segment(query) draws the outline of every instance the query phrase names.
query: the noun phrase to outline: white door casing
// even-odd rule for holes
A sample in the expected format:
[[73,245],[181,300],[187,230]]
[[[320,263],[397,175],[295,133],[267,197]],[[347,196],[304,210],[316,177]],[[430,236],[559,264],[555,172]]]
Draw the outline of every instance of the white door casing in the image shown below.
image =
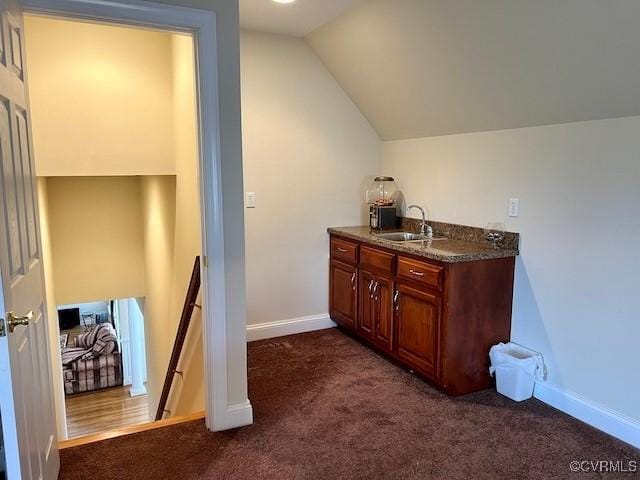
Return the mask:
[[[53,400],[53,396],[47,326],[36,184],[35,180],[25,70],[22,14],[17,0],[1,0],[0,5],[2,19],[0,41],[0,179],[1,186],[0,225],[0,312],[2,319],[0,338],[0,405],[8,479],[57,479],[59,467]],[[15,316],[29,316],[28,324],[11,327],[8,312],[15,312]]]
[[123,377],[123,385],[127,386],[132,384],[132,373],[130,345],[130,332],[128,314],[128,299],[119,299],[114,302],[114,321],[117,335],[119,340],[122,359]]
[[146,361],[144,347],[144,318],[141,310],[135,298],[129,298],[127,302],[129,326],[130,333],[129,338],[129,345],[131,361],[131,384],[130,395],[133,396],[143,395],[148,393],[144,384],[145,380]]
[[[193,8],[176,5],[191,3],[183,0],[164,0],[158,3],[139,0],[20,0],[26,10],[33,13],[157,28],[193,34],[195,40],[200,163],[203,261],[202,290],[203,345],[204,351],[206,424],[210,430],[225,430],[253,423],[252,407],[247,395],[246,342],[246,322],[244,308],[244,271],[241,145],[239,103],[239,47],[237,43],[237,6],[227,0],[209,0],[210,8]],[[227,132],[223,146],[221,131]],[[223,21],[218,24],[218,11]]]

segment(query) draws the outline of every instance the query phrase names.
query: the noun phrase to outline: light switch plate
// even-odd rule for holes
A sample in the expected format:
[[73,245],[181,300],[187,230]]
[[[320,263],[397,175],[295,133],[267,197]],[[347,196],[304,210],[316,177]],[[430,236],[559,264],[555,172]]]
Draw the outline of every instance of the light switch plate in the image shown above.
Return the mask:
[[509,201],[509,209],[508,213],[509,217],[518,217],[519,215],[519,199],[517,198],[510,198]]
[[255,208],[255,192],[246,192],[246,199],[245,204],[246,208]]

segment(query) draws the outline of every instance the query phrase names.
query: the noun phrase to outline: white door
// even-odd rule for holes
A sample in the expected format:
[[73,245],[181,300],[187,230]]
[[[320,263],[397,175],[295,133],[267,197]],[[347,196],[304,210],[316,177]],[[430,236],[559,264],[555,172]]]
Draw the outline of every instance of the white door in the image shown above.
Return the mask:
[[46,314],[40,240],[29,115],[27,97],[22,14],[17,0],[0,0],[1,21],[0,48],[0,312],[0,406],[8,480],[57,479],[59,467],[47,335]]

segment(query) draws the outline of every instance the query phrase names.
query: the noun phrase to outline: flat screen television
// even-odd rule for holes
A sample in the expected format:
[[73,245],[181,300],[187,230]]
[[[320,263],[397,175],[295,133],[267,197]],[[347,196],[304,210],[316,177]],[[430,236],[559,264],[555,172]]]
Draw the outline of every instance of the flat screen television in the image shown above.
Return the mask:
[[67,330],[80,325],[80,308],[69,308],[67,309],[62,309],[58,310],[59,326],[60,330]]

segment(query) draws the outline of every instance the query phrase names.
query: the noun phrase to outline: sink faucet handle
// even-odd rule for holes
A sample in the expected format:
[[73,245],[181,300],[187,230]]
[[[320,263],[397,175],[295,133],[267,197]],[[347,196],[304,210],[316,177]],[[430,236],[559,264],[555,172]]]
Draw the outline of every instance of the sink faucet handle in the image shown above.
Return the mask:
[[426,225],[426,236],[430,238],[433,237],[433,229],[431,225]]

